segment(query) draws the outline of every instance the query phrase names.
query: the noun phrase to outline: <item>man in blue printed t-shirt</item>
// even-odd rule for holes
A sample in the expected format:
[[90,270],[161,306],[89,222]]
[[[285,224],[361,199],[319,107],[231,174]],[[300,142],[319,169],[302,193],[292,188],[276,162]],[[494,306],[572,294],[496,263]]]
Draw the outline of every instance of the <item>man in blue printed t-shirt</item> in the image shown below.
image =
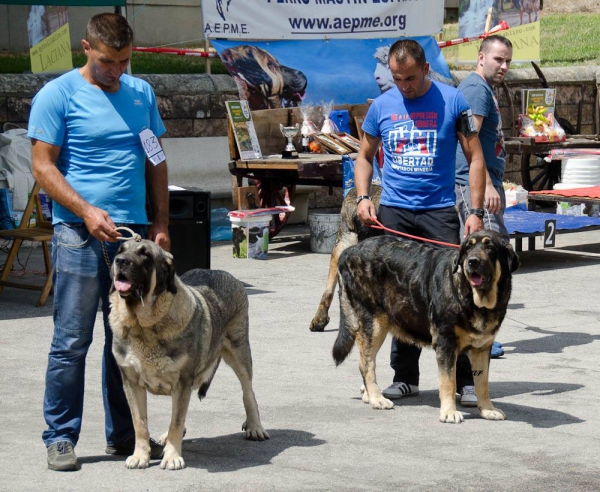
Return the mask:
[[[120,372],[112,354],[112,333],[108,324],[110,276],[110,265],[120,244],[118,227],[125,226],[155,242],[165,249],[169,250],[167,166],[158,139],[165,131],[152,89],[146,82],[125,74],[132,53],[133,33],[126,19],[114,13],[103,13],[90,18],[82,45],[87,58],[86,66],[71,71],[48,83],[34,98],[29,123],[28,135],[32,140],[32,157],[34,177],[53,200],[54,332],[48,359],[43,411],[47,427],[42,436],[47,448],[48,469],[59,471],[72,471],[81,468],[74,451],[81,431],[84,396],[85,360],[92,338],[97,309],[101,300],[104,323],[104,348],[102,366],[102,391],[105,414],[106,454],[126,455],[133,454],[135,439],[131,415],[123,389]],[[151,456],[158,459],[163,448],[153,441]],[[154,145],[148,156],[142,143],[141,136]],[[152,224],[148,226],[146,198],[152,213]]]
[[[375,153],[381,143],[384,154],[382,192],[379,210],[379,220],[385,227],[413,235],[454,244],[460,244],[460,222],[455,206],[455,155],[459,142],[470,164],[469,181],[471,186],[472,210],[465,224],[465,236],[482,228],[485,175],[485,164],[481,147],[468,103],[457,89],[427,78],[429,68],[423,48],[416,41],[404,39],[394,42],[389,53],[389,63],[395,86],[374,100],[369,109],[362,125],[363,136],[355,167],[358,217],[366,224],[372,223],[377,212],[368,194],[373,170],[372,164]],[[383,391],[384,396],[391,399],[418,394],[420,348],[400,342],[393,338],[391,353],[391,366],[394,370],[393,384]],[[464,353],[459,355],[457,362],[457,387],[463,405],[476,406],[473,378],[468,357]]]

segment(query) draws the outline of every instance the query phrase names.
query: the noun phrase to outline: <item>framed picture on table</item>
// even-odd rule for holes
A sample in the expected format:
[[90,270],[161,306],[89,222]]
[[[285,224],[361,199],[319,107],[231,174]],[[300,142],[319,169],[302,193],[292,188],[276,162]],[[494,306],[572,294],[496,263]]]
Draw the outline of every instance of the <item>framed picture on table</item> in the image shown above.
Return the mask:
[[354,152],[353,150],[349,148],[344,144],[334,138],[333,138],[332,134],[327,134],[319,133],[314,135],[315,140],[323,147],[327,150],[334,153],[342,155],[347,154]]
[[337,133],[331,134],[332,137],[343,145],[349,148],[354,152],[358,152],[360,149],[360,142],[358,139],[347,133],[341,132],[343,133]]

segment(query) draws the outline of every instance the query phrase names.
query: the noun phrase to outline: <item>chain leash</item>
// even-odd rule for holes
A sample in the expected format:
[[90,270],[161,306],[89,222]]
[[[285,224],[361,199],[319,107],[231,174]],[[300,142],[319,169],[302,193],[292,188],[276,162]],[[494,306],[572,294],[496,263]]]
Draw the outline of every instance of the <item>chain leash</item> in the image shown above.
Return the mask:
[[[132,235],[129,237],[125,237],[121,236],[117,238],[118,240],[125,241],[132,239],[136,241],[136,242],[140,242],[142,239],[141,235],[136,233],[131,229],[125,226],[121,226],[116,228],[115,230],[122,230],[127,232]],[[104,258],[108,268],[111,269],[111,263],[109,258],[108,251],[106,246],[106,242],[102,242],[102,249]]]

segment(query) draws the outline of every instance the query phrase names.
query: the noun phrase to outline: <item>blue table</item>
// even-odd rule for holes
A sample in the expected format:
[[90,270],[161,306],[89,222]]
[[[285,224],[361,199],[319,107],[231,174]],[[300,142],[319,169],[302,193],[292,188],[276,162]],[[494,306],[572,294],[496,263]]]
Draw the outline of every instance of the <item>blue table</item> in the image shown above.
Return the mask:
[[531,211],[528,211],[524,203],[512,207],[508,207],[505,212],[505,223],[511,238],[516,239],[516,251],[522,251],[522,241],[525,237],[529,239],[529,250],[535,250],[535,237],[544,235],[546,220],[556,220],[556,234],[581,232],[600,229],[600,218],[581,216],[573,216]]

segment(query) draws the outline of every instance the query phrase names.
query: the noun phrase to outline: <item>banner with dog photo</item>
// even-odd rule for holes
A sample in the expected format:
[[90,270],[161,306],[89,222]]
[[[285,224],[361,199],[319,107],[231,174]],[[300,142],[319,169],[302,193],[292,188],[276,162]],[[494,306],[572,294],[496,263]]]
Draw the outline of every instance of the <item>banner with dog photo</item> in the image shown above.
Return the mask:
[[[520,63],[540,60],[540,0],[459,0],[459,38],[467,37],[480,36],[490,29],[504,21],[511,28],[497,33],[511,40],[513,47],[513,63]],[[458,51],[458,64],[475,64],[478,58],[479,45],[481,40],[459,45]]]
[[[280,41],[244,42],[237,40],[212,40],[212,44],[229,72],[236,82],[241,99],[248,100],[251,110],[296,107],[301,103],[317,105],[333,100],[335,104],[364,104],[368,99],[376,97],[394,86],[388,63],[389,48],[397,38],[382,39],[342,39],[303,41]],[[435,39],[429,36],[411,38],[423,45],[430,68],[430,77],[445,83],[453,84],[451,73]]]

